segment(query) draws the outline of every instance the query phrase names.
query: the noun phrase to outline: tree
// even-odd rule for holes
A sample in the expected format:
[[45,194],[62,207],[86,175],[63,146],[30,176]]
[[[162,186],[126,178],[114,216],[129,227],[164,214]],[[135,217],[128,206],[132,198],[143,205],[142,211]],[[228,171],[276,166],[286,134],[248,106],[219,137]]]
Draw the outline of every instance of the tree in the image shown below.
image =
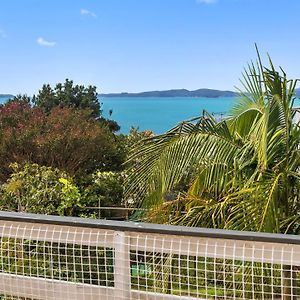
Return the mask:
[[91,117],[95,118],[99,118],[102,112],[100,108],[100,103],[97,96],[98,96],[95,86],[91,86],[86,87],[82,85],[74,85],[72,80],[66,79],[64,84],[59,83],[53,88],[48,84],[44,84],[38,94],[34,96],[32,100],[35,105],[42,108],[47,112],[49,112],[54,108],[58,106],[61,107],[68,107],[82,109],[86,110],[90,110]]
[[[127,194],[133,193],[142,197],[144,204],[150,199],[155,199],[155,204],[162,204],[164,193],[171,191],[183,180],[189,182],[188,188],[180,198],[199,200],[179,219],[183,224],[190,225],[273,232],[296,233],[300,230],[296,225],[300,222],[300,211],[297,204],[300,190],[300,178],[298,170],[300,162],[299,141],[300,132],[298,124],[293,123],[294,112],[292,108],[296,81],[288,80],[285,73],[276,71],[270,59],[270,68],[256,67],[252,64],[244,75],[244,86],[245,92],[241,92],[241,97],[228,119],[218,122],[207,113],[195,122],[184,122],[165,134],[147,139],[135,149],[129,161],[139,159],[134,166],[135,172],[129,174]],[[214,212],[215,218],[207,217]],[[236,216],[240,214],[245,215],[242,219]],[[252,222],[254,215],[256,222]],[[197,219],[197,224],[193,216]]]
[[15,162],[22,164],[26,162],[37,163],[41,165],[55,167],[65,171],[72,175],[80,176],[98,170],[119,170],[123,161],[123,155],[119,150],[119,145],[115,136],[105,125],[89,116],[89,111],[58,107],[52,109],[49,113],[45,113],[41,108],[35,107],[31,107],[29,103],[21,101],[12,101],[0,107],[0,160],[1,164],[0,177],[2,181],[5,181],[11,172],[9,165]]
[[9,101],[6,102],[17,102],[15,101],[27,103],[29,104],[31,102],[31,98],[26,94],[19,94],[15,96],[7,100]]
[[[181,225],[296,234],[300,234],[300,176],[299,172],[300,162],[300,132],[299,125],[293,122],[294,114],[293,108],[296,81],[288,80],[283,70],[276,70],[271,60],[268,68],[263,67],[258,53],[258,65],[250,64],[243,74],[243,88],[240,99],[227,119],[218,122],[208,114],[191,122],[183,122],[165,134],[147,139],[134,150],[129,162],[136,161],[127,180],[126,196],[135,198],[138,204],[152,208],[147,218],[153,221],[167,223],[171,219],[171,223]],[[173,201],[168,202],[164,201],[164,194],[174,191],[181,182],[187,182],[187,188],[179,191]],[[290,299],[291,291],[290,278],[285,278],[284,299]],[[292,266],[286,266],[290,271]]]
[[124,152],[123,153],[124,157],[127,157],[137,144],[141,142],[145,139],[154,136],[154,134],[151,130],[140,131],[136,128],[132,127],[127,135],[122,134],[118,135],[118,142],[120,145],[120,150]]

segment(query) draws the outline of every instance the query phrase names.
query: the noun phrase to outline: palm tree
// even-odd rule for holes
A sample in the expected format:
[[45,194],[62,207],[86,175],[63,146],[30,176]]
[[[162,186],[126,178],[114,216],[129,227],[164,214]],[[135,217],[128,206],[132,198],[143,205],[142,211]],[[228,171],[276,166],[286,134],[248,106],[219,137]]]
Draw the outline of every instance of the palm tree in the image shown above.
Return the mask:
[[[295,113],[293,109],[296,80],[289,80],[282,69],[277,70],[269,57],[269,67],[263,67],[258,50],[258,64],[251,63],[244,71],[239,99],[228,118],[219,122],[207,113],[196,119],[181,123],[167,133],[147,139],[136,146],[129,160],[131,167],[127,181],[126,196],[136,198],[139,206],[150,208],[150,212],[142,217],[151,221],[193,226],[269,232],[299,234],[300,228],[300,171],[300,127],[294,120]],[[170,201],[165,201],[165,194],[177,195]],[[171,218],[166,217],[170,214]]]

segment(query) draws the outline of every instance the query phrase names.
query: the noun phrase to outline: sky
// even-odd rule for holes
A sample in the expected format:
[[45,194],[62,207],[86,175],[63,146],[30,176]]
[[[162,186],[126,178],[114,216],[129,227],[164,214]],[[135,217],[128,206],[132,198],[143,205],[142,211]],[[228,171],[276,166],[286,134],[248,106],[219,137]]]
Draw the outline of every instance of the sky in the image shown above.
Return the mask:
[[282,66],[290,78],[300,78],[300,40],[297,34],[300,24],[300,0],[294,0],[8,0],[0,0],[0,93],[25,94],[31,95],[39,90],[44,83],[56,84],[68,78],[79,84],[96,85],[99,93],[118,92],[133,92],[182,88],[190,89],[209,88],[232,90],[238,85],[242,69],[247,63],[256,58],[254,43],[257,43],[264,59],[268,51],[276,65]]

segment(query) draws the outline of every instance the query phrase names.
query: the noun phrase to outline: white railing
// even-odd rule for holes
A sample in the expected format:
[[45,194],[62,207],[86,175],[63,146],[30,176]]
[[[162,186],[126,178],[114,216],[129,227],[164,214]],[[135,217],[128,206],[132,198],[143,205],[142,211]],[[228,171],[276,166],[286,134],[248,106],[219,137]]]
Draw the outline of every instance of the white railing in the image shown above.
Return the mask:
[[111,299],[256,299],[296,299],[299,294],[300,239],[296,236],[263,234],[169,226],[122,222],[0,212],[0,299]]

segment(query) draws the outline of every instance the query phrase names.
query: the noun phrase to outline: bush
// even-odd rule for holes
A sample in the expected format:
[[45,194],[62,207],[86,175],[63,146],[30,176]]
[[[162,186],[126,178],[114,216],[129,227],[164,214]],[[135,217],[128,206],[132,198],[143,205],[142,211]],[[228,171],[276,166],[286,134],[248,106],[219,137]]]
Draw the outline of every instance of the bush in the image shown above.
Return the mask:
[[120,150],[120,146],[114,134],[103,124],[95,120],[90,118],[88,111],[71,108],[53,108],[49,114],[36,107],[32,108],[29,103],[22,101],[11,101],[0,108],[0,163],[2,167],[0,173],[0,180],[5,181],[8,177],[10,173],[9,165],[15,162],[20,163],[29,162],[58,168],[64,170],[72,175],[83,175],[94,172],[96,170],[119,170],[124,159],[124,153]]
[[56,168],[41,166],[34,164],[25,164],[23,167],[16,163],[10,166],[14,170],[7,182],[1,186],[0,205],[1,210],[47,214],[74,215],[75,211],[80,207],[80,194],[78,189],[74,184],[72,178],[65,173]]
[[102,172],[98,171],[93,174],[82,179],[80,183],[81,188],[82,200],[82,214],[86,216],[91,216],[93,215],[98,217],[107,218],[115,216],[119,214],[119,212],[102,209],[102,210],[96,209],[99,207],[105,207],[122,206],[123,198],[123,185],[124,177],[123,173],[117,172]]

